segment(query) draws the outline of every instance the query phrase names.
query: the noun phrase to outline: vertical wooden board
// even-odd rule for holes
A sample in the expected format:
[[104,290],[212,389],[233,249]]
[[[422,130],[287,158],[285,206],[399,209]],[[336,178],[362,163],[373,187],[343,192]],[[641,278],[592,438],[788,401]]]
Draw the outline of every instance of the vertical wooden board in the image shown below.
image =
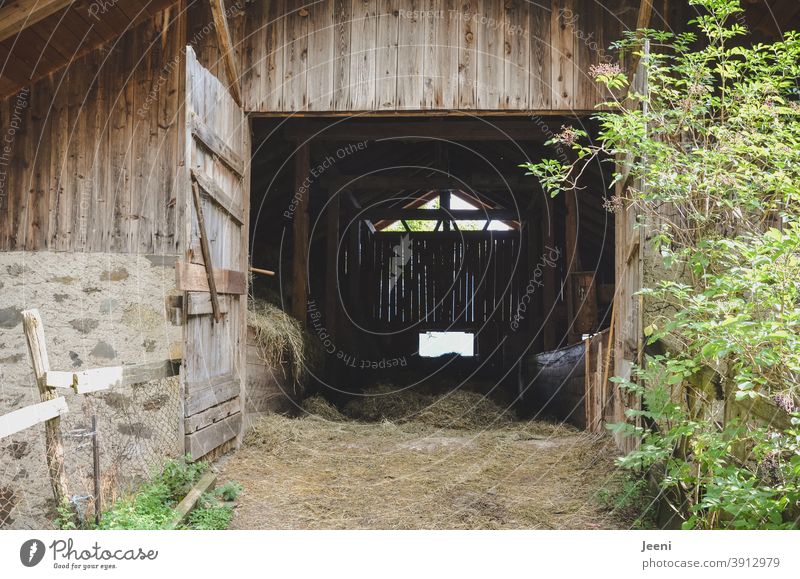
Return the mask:
[[239,48],[241,53],[241,78],[243,107],[247,110],[258,110],[261,98],[261,61],[259,57],[265,45],[266,15],[264,11],[265,5],[264,0],[256,0],[250,4],[242,14],[242,22],[243,32]]
[[115,106],[112,118],[111,134],[112,154],[112,184],[114,195],[113,231],[111,247],[111,251],[127,251],[129,247],[125,232],[129,231],[128,225],[133,211],[130,205],[130,192],[132,185],[132,149],[134,117],[133,105],[134,81],[131,75],[134,62],[133,50],[124,50],[121,46],[117,55],[119,66],[115,73],[121,80],[116,86]]
[[152,38],[152,25],[148,22],[140,28],[133,30],[131,45],[126,48],[133,52],[133,73],[130,80],[133,90],[131,122],[133,126],[131,147],[132,151],[132,185],[128,191],[128,200],[129,213],[126,225],[127,251],[135,251],[147,254],[152,252],[148,247],[146,236],[139,234],[145,231],[145,202],[147,194],[147,182],[150,169],[148,165],[149,143],[149,109],[140,114],[138,106],[143,105],[150,88],[149,75],[151,56],[149,49]]
[[575,4],[575,10],[577,27],[575,55],[574,100],[574,109],[579,110],[593,110],[596,104],[600,102],[601,94],[596,83],[590,75],[590,67],[600,62],[600,39],[602,32],[602,20],[599,8],[595,0],[573,0]]
[[397,90],[399,17],[398,7],[401,0],[378,0],[377,8],[376,63],[375,73],[376,77],[375,104],[377,109],[394,109],[396,104]]
[[442,19],[440,14],[443,4],[442,0],[423,0],[422,9],[423,16],[420,23],[422,30],[422,41],[423,49],[422,72],[423,80],[421,109],[438,110],[442,105],[442,90],[443,86],[441,76],[442,72],[439,61],[440,45],[442,41],[439,23]]
[[[31,97],[32,137],[35,143],[35,153],[32,163],[34,167],[33,196],[31,209],[28,213],[28,229],[26,249],[44,251],[47,247],[47,230],[49,215],[50,142],[49,118],[48,113],[52,91],[52,77],[48,76],[38,82],[34,85]],[[8,189],[3,192],[8,195]]]
[[263,74],[262,80],[261,99],[259,110],[266,111],[283,111],[284,60],[285,42],[284,32],[285,26],[286,0],[262,0],[267,2],[267,21],[265,31],[265,44],[261,50],[259,61]]
[[154,17],[152,32],[146,38],[146,50],[149,56],[148,66],[142,68],[142,72],[146,74],[145,86],[148,92],[138,96],[137,102],[146,102],[146,111],[139,112],[141,105],[137,105],[137,115],[142,115],[142,120],[147,126],[146,136],[147,149],[144,156],[147,167],[145,175],[145,189],[140,194],[144,197],[141,201],[140,238],[139,244],[140,250],[153,254],[158,253],[160,243],[157,235],[159,224],[166,212],[161,200],[170,194],[163,188],[161,160],[167,155],[165,133],[159,128],[159,94],[164,91],[160,78],[165,57],[164,43],[169,32],[169,11],[161,11]]
[[551,75],[552,65],[551,25],[552,13],[551,0],[539,0],[530,6],[529,67],[529,101],[531,110],[547,110],[551,108],[553,88]]
[[422,102],[423,88],[424,28],[419,15],[424,6],[424,0],[401,0],[398,39],[397,105],[397,110],[414,110],[419,109]]
[[504,88],[501,105],[503,109],[520,110],[527,110],[529,106],[529,96],[530,82],[529,78],[530,64],[529,40],[530,36],[530,20],[529,11],[531,7],[537,8],[525,0],[510,0],[505,2],[504,11],[503,29],[505,37],[504,50],[505,57],[504,66]]
[[553,91],[553,97],[552,108],[556,110],[572,110],[574,106],[574,87],[575,65],[574,59],[575,41],[575,13],[573,9],[573,0],[552,0],[551,34],[553,67],[551,72]]
[[103,95],[100,89],[100,65],[104,56],[103,52],[96,50],[87,56],[87,66],[89,73],[86,80],[87,86],[84,92],[80,128],[79,144],[85,149],[78,159],[79,196],[77,210],[79,215],[77,248],[81,251],[89,251],[99,243],[95,239],[98,235],[96,217],[98,208],[97,199],[99,190],[98,181],[103,160],[97,157],[102,142],[100,125],[104,121],[98,111],[103,108]]
[[283,88],[283,111],[302,111],[306,109],[307,101],[307,63],[308,41],[308,9],[298,7],[287,12],[285,20],[285,33],[286,44],[284,52],[284,69],[285,80]]
[[183,142],[182,136],[185,132],[182,123],[185,105],[181,83],[184,69],[182,51],[185,44],[185,12],[175,9],[171,14],[170,30],[166,32],[167,47],[165,52],[169,68],[160,72],[167,77],[159,97],[159,131],[163,134],[165,154],[161,156],[162,170],[162,194],[160,198],[158,209],[163,215],[163,219],[159,220],[157,235],[159,242],[158,253],[170,254],[178,252],[180,240],[179,197],[180,177]]
[[33,210],[31,199],[33,168],[31,161],[34,154],[35,141],[32,137],[31,100],[30,87],[27,93],[18,92],[11,102],[12,108],[12,115],[19,123],[15,133],[13,147],[16,152],[16,157],[12,163],[12,167],[18,187],[16,194],[16,209],[13,215],[13,230],[14,244],[16,248],[24,248],[26,244],[27,230],[27,213]]
[[350,73],[350,110],[370,110],[375,108],[375,85],[377,27],[376,0],[352,0],[352,19]]
[[335,29],[333,1],[317,2],[309,6],[308,69],[307,75],[308,109],[313,110],[327,111],[333,109],[334,87],[334,35]]
[[477,96],[477,50],[476,36],[478,32],[473,19],[476,13],[475,0],[460,2],[456,13],[459,28],[458,39],[458,108],[470,110],[476,108]]
[[350,102],[350,81],[351,31],[351,0],[330,0],[335,2],[334,7],[334,19],[335,23],[334,38],[334,110],[346,110]]
[[477,50],[477,108],[481,110],[497,110],[501,108],[501,96],[504,87],[503,83],[505,42],[504,34],[502,29],[503,15],[502,5],[498,2],[487,1],[482,4],[483,14],[479,14]]

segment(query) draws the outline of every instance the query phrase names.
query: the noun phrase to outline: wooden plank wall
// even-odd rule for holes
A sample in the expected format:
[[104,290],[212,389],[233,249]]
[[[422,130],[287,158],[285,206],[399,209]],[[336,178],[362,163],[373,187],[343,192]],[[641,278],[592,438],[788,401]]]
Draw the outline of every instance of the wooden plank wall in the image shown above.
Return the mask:
[[9,148],[0,151],[0,250],[37,250],[171,254],[177,253],[179,242],[177,223],[183,219],[175,203],[182,128],[177,114],[181,103],[182,53],[185,38],[182,12],[175,6],[158,13],[114,42],[98,48],[0,102],[0,134]]
[[[603,99],[588,74],[589,66],[613,58],[607,47],[622,36],[623,29],[634,27],[639,0],[611,0],[600,3],[595,0],[473,0],[322,0],[310,6],[279,0],[255,0],[240,11],[230,10],[231,31],[240,61],[245,110],[255,112],[441,111],[454,110],[509,111],[587,111]],[[194,44],[201,64],[224,79],[219,52],[212,35],[197,34],[210,19],[206,3],[195,3],[190,10],[189,40]]]
[[359,277],[359,303],[371,320],[383,327],[406,327],[414,323],[419,328],[480,328],[487,322],[510,323],[522,294],[521,264],[526,263],[526,256],[521,248],[518,231],[500,232],[460,231],[445,233],[389,233],[367,234],[365,242],[359,246],[360,255],[346,255],[340,276],[346,278],[354,273]]

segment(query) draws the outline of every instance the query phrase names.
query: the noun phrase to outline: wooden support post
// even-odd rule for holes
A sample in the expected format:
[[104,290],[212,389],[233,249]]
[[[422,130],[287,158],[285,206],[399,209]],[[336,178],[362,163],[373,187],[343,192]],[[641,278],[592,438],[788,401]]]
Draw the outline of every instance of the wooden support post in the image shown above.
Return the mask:
[[566,209],[565,224],[565,262],[566,266],[565,277],[565,295],[567,307],[567,326],[569,330],[569,343],[574,343],[577,339],[575,328],[575,321],[577,310],[575,302],[573,272],[581,270],[578,240],[578,223],[576,194],[573,190],[565,193],[564,197]]
[[295,167],[294,194],[297,199],[293,220],[293,263],[292,312],[295,318],[305,327],[307,318],[307,285],[309,240],[308,233],[309,225],[308,208],[310,191],[307,179],[310,168],[310,154],[308,142],[300,145],[295,154]]
[[[45,380],[46,373],[49,369],[49,361],[44,337],[43,326],[38,310],[32,309],[22,312],[23,320],[23,327],[40,398],[44,402],[56,398],[55,391],[47,387]],[[67,499],[68,493],[67,481],[64,463],[64,452],[60,427],[60,416],[55,416],[45,422],[45,445],[47,466],[56,504],[60,505]]]
[[[556,321],[556,269],[552,267],[545,267],[543,273],[542,301],[543,307],[543,345],[545,352],[556,348],[558,340],[555,333]],[[546,198],[541,211],[541,223],[542,253],[555,247],[553,216],[554,205],[550,199]]]
[[326,251],[326,276],[325,319],[327,330],[333,341],[336,337],[337,313],[339,300],[338,273],[338,267],[337,263],[339,239],[339,204],[340,194],[332,189],[329,194],[326,217],[327,230]]
[[100,470],[99,441],[99,434],[96,415],[92,415],[92,430],[93,434],[92,439],[93,465],[94,495],[95,525],[99,525],[101,520],[101,512],[102,504],[100,479],[101,475]]
[[211,253],[206,231],[201,199],[197,182],[198,181],[192,180],[192,188],[194,201],[199,227],[201,247],[208,283],[211,300],[213,316],[215,321],[218,322],[222,319],[214,273]]
[[[440,209],[448,214],[450,211],[450,207],[451,195],[449,190],[445,190],[440,192]],[[443,227],[443,231],[450,231],[451,227],[450,216],[446,216],[442,222]]]
[[[523,230],[525,235],[527,259],[527,273],[523,278],[532,283],[538,295],[531,296],[531,310],[525,331],[527,336],[526,347],[533,342],[532,347],[527,350],[527,354],[542,351],[543,346],[543,329],[541,325],[544,319],[545,307],[542,289],[538,284],[543,284],[544,268],[548,267],[540,265],[544,251],[542,244],[541,223],[537,212],[541,212],[541,204],[536,204],[528,209],[527,218]],[[541,272],[541,277],[534,278]],[[522,291],[527,291],[527,287]]]
[[210,0],[210,4],[219,47],[221,51],[229,86],[228,86],[230,93],[237,105],[242,106],[241,89],[240,85],[238,67],[236,63],[232,40],[226,16],[226,12],[224,0]]

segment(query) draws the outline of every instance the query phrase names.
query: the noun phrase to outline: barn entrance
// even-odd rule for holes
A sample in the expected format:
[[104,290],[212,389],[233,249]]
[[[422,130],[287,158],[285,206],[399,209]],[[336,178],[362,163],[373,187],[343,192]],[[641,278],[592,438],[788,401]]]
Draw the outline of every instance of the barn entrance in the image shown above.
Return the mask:
[[434,393],[467,387],[486,393],[526,414],[553,415],[581,426],[582,390],[551,384],[536,385],[536,355],[574,344],[608,326],[614,287],[613,215],[604,206],[611,175],[600,164],[582,176],[580,194],[549,199],[519,165],[545,157],[570,156],[569,144],[547,144],[567,126],[578,125],[592,133],[590,121],[564,118],[454,117],[351,117],[343,118],[253,118],[253,161],[251,175],[251,257],[253,266],[278,270],[275,278],[254,277],[253,292],[290,310],[316,341],[323,361],[312,370],[314,389],[340,407],[376,385],[391,382],[393,388]]

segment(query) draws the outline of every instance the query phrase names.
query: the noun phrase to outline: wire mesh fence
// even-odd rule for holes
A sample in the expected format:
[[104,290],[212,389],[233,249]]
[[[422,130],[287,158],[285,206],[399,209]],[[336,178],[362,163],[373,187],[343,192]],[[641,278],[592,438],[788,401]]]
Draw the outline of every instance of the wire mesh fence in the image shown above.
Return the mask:
[[[181,456],[183,449],[180,426],[182,420],[181,391],[178,376],[109,389],[103,392],[84,394],[66,393],[69,412],[61,417],[60,430],[62,439],[67,499],[79,525],[87,525],[95,520],[96,500],[100,496],[100,508],[106,508],[122,495],[133,490],[159,470],[166,459]],[[46,452],[45,424],[38,424],[0,440],[0,528],[34,529],[49,528],[55,525],[59,512],[54,499]],[[38,402],[38,394],[34,385],[30,385],[30,396],[20,396],[14,409]]]

